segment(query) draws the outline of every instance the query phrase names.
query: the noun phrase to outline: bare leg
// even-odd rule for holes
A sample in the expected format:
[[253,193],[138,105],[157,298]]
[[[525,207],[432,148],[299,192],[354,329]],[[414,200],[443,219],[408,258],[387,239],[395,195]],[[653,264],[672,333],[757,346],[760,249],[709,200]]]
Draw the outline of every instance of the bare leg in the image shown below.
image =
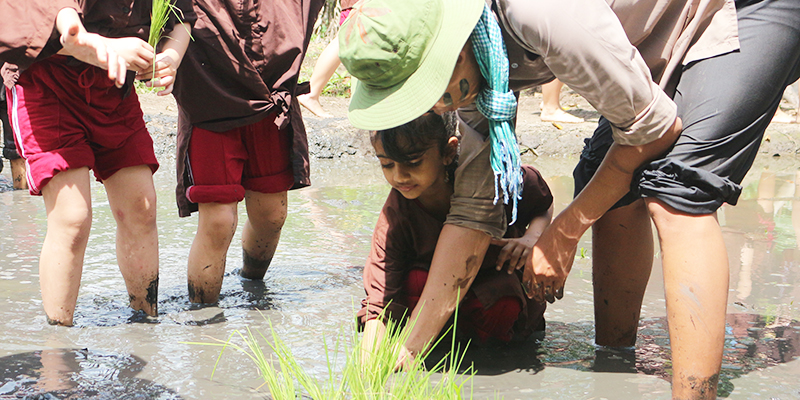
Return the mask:
[[273,193],[269,194],[247,191],[245,197],[248,219],[244,226],[242,236],[243,258],[244,263],[240,275],[245,278],[259,280],[263,278],[272,260],[280,238],[282,228],[286,220],[288,207],[287,192]]
[[151,169],[145,165],[122,168],[104,182],[108,196],[110,206],[117,224],[116,250],[119,267],[124,278],[129,295],[130,305],[133,309],[143,311],[152,316],[157,315],[158,277],[159,266],[157,225],[156,220],[156,198]]
[[596,329],[596,343],[603,346],[620,347],[634,346],[635,344],[643,296],[651,273],[654,247],[650,219],[643,200],[639,200],[630,205],[607,212],[592,228],[594,305]]
[[564,111],[560,104],[560,95],[563,83],[557,79],[542,86],[542,92],[541,117],[542,121],[549,122],[576,123],[584,122],[584,119],[579,117],[574,116]]
[[674,399],[716,399],[716,395],[724,343],[726,307],[729,282],[729,268],[727,254],[720,227],[714,215],[691,215],[681,213],[657,199],[648,198],[648,207],[658,230],[661,245],[668,323],[672,353],[673,373],[672,389]]
[[338,35],[330,42],[320,55],[315,65],[314,70],[310,79],[310,93],[298,96],[298,100],[300,104],[317,116],[324,118],[329,118],[333,116],[326,112],[320,103],[319,98],[325,86],[335,72],[340,63],[338,55],[339,48]]
[[188,262],[188,289],[190,301],[194,303],[214,303],[218,301],[225,269],[227,252],[237,227],[238,221],[237,209],[238,203],[200,203],[199,208],[199,218],[197,232],[190,251]]
[[795,121],[796,123],[800,123],[800,81],[797,82],[798,88],[798,95],[799,99],[798,102],[798,106],[796,110],[796,114]]
[[83,263],[92,219],[90,188],[88,168],[80,168],[57,173],[42,189],[47,215],[47,231],[42,248],[39,264],[39,271],[43,305],[49,323],[69,326],[73,325],[73,318],[79,290]]
[[12,178],[13,184],[13,188],[16,190],[21,190],[28,189],[27,179],[26,172],[26,164],[25,159],[21,158],[10,160]]

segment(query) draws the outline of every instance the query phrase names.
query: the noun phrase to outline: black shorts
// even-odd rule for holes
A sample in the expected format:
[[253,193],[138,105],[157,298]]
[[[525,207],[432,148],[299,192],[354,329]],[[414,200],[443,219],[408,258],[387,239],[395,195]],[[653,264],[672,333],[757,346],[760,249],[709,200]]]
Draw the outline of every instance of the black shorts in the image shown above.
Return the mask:
[[[630,192],[613,207],[623,206],[643,197],[656,197],[679,211],[697,215],[714,213],[723,203],[736,204],[741,191],[741,182],[752,165],[765,131],[779,105],[785,88],[800,78],[800,0],[752,0],[736,2],[739,27],[740,50],[691,63],[683,69],[674,97],[683,126],[683,133],[667,155],[646,165],[635,174]],[[574,173],[576,195],[586,186],[613,142],[609,123],[602,118],[592,138],[586,140],[586,145]]]

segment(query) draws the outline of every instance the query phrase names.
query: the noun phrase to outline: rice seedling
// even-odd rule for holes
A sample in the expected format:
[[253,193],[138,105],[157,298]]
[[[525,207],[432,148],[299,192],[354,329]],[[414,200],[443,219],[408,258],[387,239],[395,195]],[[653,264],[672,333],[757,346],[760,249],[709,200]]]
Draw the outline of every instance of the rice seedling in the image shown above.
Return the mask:
[[180,9],[175,6],[171,0],[152,0],[151,19],[148,42],[154,49],[160,41],[164,32],[164,29],[171,15],[175,16],[178,20],[182,22],[182,13]]
[[[183,23],[183,15],[181,10],[173,4],[173,0],[152,0],[151,16],[151,20],[148,39],[148,43],[154,48],[154,58],[157,51],[156,49],[163,36],[165,27],[171,15],[177,19],[179,23]],[[153,75],[155,75],[155,59],[153,65]]]
[[[396,361],[409,334],[411,326],[403,327],[388,320],[386,334],[381,344],[370,355],[363,352],[358,332],[354,329],[350,336],[339,334],[347,340],[337,340],[332,354],[323,337],[328,376],[322,382],[306,372],[269,322],[269,337],[257,330],[247,328],[246,332],[234,331],[226,341],[218,340],[214,343],[187,343],[222,347],[217,363],[226,348],[230,347],[246,355],[256,366],[272,398],[278,400],[304,398],[339,400],[428,399],[456,400],[472,398],[471,385],[467,394],[467,384],[471,382],[474,372],[471,366],[460,373],[464,354],[451,330],[442,335],[433,347],[446,337],[452,337],[450,352],[432,367],[426,369],[424,361],[430,350],[415,358],[412,363],[401,371],[395,372]],[[344,366],[338,368],[336,364],[340,348],[347,358]],[[268,357],[265,353],[260,341],[266,342],[271,352]],[[243,344],[236,344],[239,339]]]

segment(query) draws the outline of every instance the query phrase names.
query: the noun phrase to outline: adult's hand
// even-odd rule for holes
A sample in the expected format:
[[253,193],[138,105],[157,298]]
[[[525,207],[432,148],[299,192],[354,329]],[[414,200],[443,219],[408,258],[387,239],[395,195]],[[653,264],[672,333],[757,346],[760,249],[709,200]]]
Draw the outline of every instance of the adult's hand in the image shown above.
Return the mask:
[[412,368],[415,362],[415,355],[404,345],[400,347],[397,361],[395,367],[395,372],[403,371]]
[[523,274],[523,288],[528,296],[540,302],[547,301],[551,303],[563,297],[564,285],[573,263],[579,238],[567,233],[571,231],[562,225],[569,222],[562,215],[558,216],[543,233],[532,249],[531,256],[527,260]]
[[165,89],[158,92],[159,96],[169,95],[173,89],[178,68],[184,56],[191,38],[190,31],[192,27],[188,24],[180,24],[171,31],[167,41],[162,45],[162,52],[157,55],[151,64],[139,70],[136,79],[147,80],[146,86],[151,87],[162,87]]
[[588,228],[629,191],[633,175],[637,168],[663,154],[672,146],[680,135],[682,124],[680,119],[676,118],[671,127],[659,138],[649,143],[638,146],[612,145],[594,176],[584,189],[566,209],[559,214],[545,231],[534,247],[531,256],[526,263],[523,279],[523,285],[529,297],[540,301],[545,300],[552,302],[563,297],[564,282],[571,269],[579,239]]
[[18,80],[20,75],[18,66],[13,64],[5,63],[0,70],[0,74],[2,75],[4,87],[11,88],[15,86]]
[[163,96],[171,93],[173,88],[179,62],[173,56],[163,53],[156,55],[155,65],[142,70],[137,74],[136,79],[147,80],[145,84],[148,87],[162,87],[165,89],[158,92],[158,95]]

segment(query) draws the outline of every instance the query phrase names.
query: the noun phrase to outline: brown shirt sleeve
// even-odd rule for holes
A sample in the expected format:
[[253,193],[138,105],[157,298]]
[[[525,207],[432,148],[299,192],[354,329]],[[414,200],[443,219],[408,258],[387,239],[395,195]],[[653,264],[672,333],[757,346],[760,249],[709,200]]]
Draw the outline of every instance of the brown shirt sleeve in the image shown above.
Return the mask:
[[[553,196],[548,185],[537,169],[529,165],[522,165],[523,181],[522,198],[518,205],[518,217],[516,223],[508,227],[506,237],[520,237],[524,234],[527,227],[533,219],[546,213],[553,202]],[[507,219],[511,221],[511,207],[506,207]]]
[[362,300],[362,308],[358,314],[359,324],[363,325],[366,321],[377,318],[383,313],[386,318],[398,319],[408,312],[406,305],[402,304],[401,294],[404,284],[408,266],[408,261],[404,259],[404,254],[412,254],[414,249],[408,249],[409,245],[403,234],[405,221],[400,214],[397,205],[396,193],[392,190],[381,212],[373,234],[371,250],[364,268],[363,277],[366,299]]
[[58,51],[61,47],[58,41],[59,36],[55,26],[56,17],[59,11],[64,8],[73,8],[80,13],[81,7],[78,0],[26,0],[24,1],[6,1],[0,2],[0,13],[5,21],[14,23],[0,24],[0,61],[19,65],[21,69],[25,69],[37,59],[51,55]]
[[191,0],[175,0],[174,4],[179,11],[178,13],[179,19],[173,14],[170,18],[168,25],[170,28],[179,23],[187,23],[193,25],[197,19]]

